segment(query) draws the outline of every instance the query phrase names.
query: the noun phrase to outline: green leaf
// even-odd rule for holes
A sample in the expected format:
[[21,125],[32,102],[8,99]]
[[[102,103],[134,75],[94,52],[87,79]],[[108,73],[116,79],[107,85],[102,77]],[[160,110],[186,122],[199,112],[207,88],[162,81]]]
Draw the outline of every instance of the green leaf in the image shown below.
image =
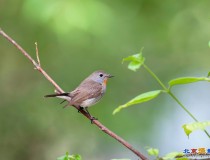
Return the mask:
[[140,63],[135,61],[131,61],[128,66],[128,70],[129,69],[133,71],[135,71],[140,68],[141,64]]
[[200,81],[210,81],[210,79],[206,77],[180,77],[182,78],[177,78],[170,81],[169,82],[169,88],[170,88],[175,85],[179,85],[183,84],[194,83]]
[[147,149],[148,154],[152,156],[158,157],[159,153],[159,150],[155,148],[151,148]]
[[163,157],[161,158],[164,160],[171,160],[175,158],[180,156],[180,157],[184,156],[184,154],[180,152],[173,152],[169,153]]
[[60,156],[62,157],[58,157],[57,160],[64,160],[68,160],[68,158],[66,159],[66,156]]
[[196,122],[188,124],[185,124],[182,126],[187,136],[189,137],[189,136],[193,131],[201,129],[199,130],[206,130],[204,129],[208,126],[210,126],[210,121],[205,121],[207,122]]
[[[72,160],[82,160],[82,157],[80,155],[76,154],[77,155],[74,155]],[[70,158],[70,160],[71,160],[71,159]]]
[[176,158],[176,160],[188,160],[190,159],[186,157],[182,157],[180,158]]
[[207,77],[210,77],[210,73],[209,71]]
[[71,155],[73,156],[69,159],[72,160],[82,160],[81,156],[77,154],[75,155]]
[[129,159],[110,159],[113,160],[131,160]]
[[66,155],[62,156],[57,158],[57,160],[82,160],[81,156],[77,154],[73,155],[69,155],[68,151],[67,153],[66,151]]
[[209,40],[208,46],[210,47],[210,42]]
[[142,53],[143,47],[140,52],[140,53],[132,55],[132,56],[127,57],[122,60],[122,64],[124,61],[130,61],[129,65],[128,66],[129,69],[133,71],[135,71],[140,68],[142,64],[144,64],[145,59],[142,55]]
[[134,98],[125,104],[120,106],[113,111],[113,114],[115,114],[121,110],[121,109],[126,108],[129,106],[136,104],[142,103],[150,100],[158,96],[161,92],[161,90],[155,90],[157,91],[152,91],[141,94],[138,96]]

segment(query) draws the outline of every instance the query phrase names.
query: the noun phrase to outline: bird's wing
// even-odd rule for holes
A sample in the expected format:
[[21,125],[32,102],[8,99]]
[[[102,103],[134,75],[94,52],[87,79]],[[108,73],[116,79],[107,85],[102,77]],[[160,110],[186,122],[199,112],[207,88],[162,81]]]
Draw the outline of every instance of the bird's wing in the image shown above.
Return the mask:
[[72,104],[75,105],[79,105],[85,100],[97,97],[101,95],[102,89],[102,85],[98,83],[95,82],[95,81],[89,80],[91,81],[86,81],[85,83],[81,83],[75,90],[70,93],[70,97],[72,98],[71,101]]

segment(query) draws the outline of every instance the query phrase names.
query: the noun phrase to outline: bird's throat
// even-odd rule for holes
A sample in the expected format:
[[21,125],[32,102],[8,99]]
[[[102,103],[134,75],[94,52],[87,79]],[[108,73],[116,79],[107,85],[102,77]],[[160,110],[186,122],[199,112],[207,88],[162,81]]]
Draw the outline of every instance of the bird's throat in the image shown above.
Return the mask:
[[103,82],[106,86],[108,79],[105,79]]

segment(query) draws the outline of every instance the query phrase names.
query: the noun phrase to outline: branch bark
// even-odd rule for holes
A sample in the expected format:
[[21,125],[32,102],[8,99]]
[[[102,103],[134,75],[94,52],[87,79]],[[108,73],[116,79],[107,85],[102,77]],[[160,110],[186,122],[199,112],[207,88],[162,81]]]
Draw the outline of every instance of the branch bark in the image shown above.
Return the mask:
[[[39,58],[38,53],[37,43],[36,46],[36,50],[37,62],[17,43],[9,36],[0,28],[0,35],[1,35],[16,47],[28,60],[32,62],[32,64],[36,67],[34,68],[40,72],[40,73],[44,75],[47,80],[52,84],[59,93],[64,93],[64,92],[50,76],[42,69]],[[98,120],[93,120],[92,122],[100,129],[105,133],[111,137],[115,139],[131,151],[135,154],[141,159],[143,160],[147,160],[148,158],[142,154],[142,153],[137,150],[130,144],[122,138],[110,130],[106,127]],[[91,120],[91,117],[84,111],[82,109],[80,113],[82,114],[90,120]],[[80,109],[75,106],[72,107],[75,107],[76,109]]]

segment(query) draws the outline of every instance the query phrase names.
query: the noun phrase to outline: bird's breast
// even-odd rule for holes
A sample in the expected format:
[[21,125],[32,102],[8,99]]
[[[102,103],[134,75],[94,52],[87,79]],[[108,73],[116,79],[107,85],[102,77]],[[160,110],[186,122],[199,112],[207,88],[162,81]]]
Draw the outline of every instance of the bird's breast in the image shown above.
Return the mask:
[[101,99],[102,95],[99,96],[94,98],[91,98],[83,101],[80,106],[83,107],[89,107],[95,104]]

